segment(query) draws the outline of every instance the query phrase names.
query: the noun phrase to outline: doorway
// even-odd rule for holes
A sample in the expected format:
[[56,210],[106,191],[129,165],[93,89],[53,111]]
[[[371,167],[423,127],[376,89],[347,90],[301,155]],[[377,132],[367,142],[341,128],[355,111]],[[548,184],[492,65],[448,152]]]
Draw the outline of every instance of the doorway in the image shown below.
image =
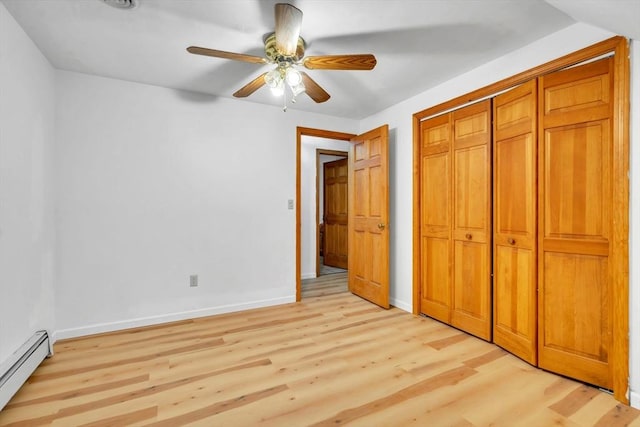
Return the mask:
[[[303,140],[307,137],[315,137],[333,140],[333,144],[343,143],[349,149],[348,164],[348,250],[348,290],[354,294],[384,308],[389,309],[389,200],[389,126],[385,124],[358,135],[297,127],[296,143],[296,300],[301,301],[301,284],[303,267],[309,258],[302,254],[315,253],[315,241],[310,244],[310,240],[317,236],[313,229],[317,222],[303,221],[304,216],[309,217],[309,209],[303,210],[305,197],[302,191],[303,175],[303,158],[308,162],[308,151],[303,150]],[[311,223],[312,232],[307,234],[307,240],[303,239],[303,226],[307,227]],[[307,173],[305,179],[307,184],[315,178],[309,178]]]
[[[332,295],[347,292],[348,288],[348,200],[347,196],[348,188],[348,151],[329,150],[322,148],[315,148],[315,187],[302,185],[302,202],[315,201],[315,208],[309,209],[315,211],[314,221],[316,237],[315,242],[315,276],[311,278],[304,274],[301,283],[302,299]],[[344,141],[324,140],[315,140],[313,144],[322,143],[333,146],[336,142],[346,144]],[[303,231],[302,240],[303,254],[310,243],[305,244],[305,222],[303,217]],[[305,197],[305,192],[313,192],[316,197]],[[303,151],[306,143],[303,139]]]
[[316,225],[317,229],[316,250],[316,276],[318,277],[330,274],[346,273],[348,266],[348,211],[347,207],[348,169],[348,152],[334,150],[316,149]]
[[[322,130],[299,128],[297,142],[297,172],[296,205],[297,209],[296,258],[296,296],[299,301],[303,297],[321,296],[347,291],[346,251],[347,247],[346,204],[340,210],[344,210],[344,215],[337,217],[332,213],[327,225],[325,218],[326,197],[329,197],[329,203],[334,204],[331,198],[333,194],[325,194],[324,165],[340,159],[348,159],[348,151],[351,145],[349,140],[355,135]],[[329,177],[330,193],[344,192],[346,201],[346,184],[339,189],[335,179]],[[336,254],[344,256],[345,263],[336,263]],[[345,248],[340,249],[334,244],[341,239]],[[329,174],[333,175],[339,171],[329,166]],[[326,249],[329,249],[329,258],[325,264]],[[340,173],[346,178],[346,166]],[[341,224],[336,225],[336,218]]]

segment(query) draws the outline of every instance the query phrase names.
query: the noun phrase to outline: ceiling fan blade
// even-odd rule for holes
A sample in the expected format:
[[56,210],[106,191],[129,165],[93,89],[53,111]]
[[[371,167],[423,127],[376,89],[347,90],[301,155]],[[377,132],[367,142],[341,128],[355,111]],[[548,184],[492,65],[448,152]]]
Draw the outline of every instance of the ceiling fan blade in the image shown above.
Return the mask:
[[256,78],[234,93],[233,96],[240,98],[246,97],[250,95],[260,88],[266,83],[264,78],[267,73],[265,72]]
[[327,101],[331,96],[307,74],[304,72],[300,72],[305,87],[305,91],[309,97],[317,103],[321,103]]
[[351,55],[336,55],[314,56],[307,57],[303,60],[303,64],[306,68],[311,69],[342,70],[371,70],[376,66],[377,61],[374,55],[370,54],[355,54]]
[[268,62],[265,58],[250,55],[235,53],[212,49],[194,46],[191,46],[186,49],[189,53],[207,56],[222,58],[246,62],[258,64],[264,64]]
[[285,56],[294,56],[296,53],[301,27],[303,12],[290,4],[279,3],[275,5],[275,25],[276,47],[279,53]]

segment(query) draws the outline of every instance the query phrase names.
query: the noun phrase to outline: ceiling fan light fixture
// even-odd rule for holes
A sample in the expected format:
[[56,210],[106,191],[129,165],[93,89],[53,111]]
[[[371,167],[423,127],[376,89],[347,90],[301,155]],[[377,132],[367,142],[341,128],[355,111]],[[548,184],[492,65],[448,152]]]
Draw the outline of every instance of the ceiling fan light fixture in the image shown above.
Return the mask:
[[277,68],[275,69],[270,71],[265,75],[264,79],[267,86],[273,89],[283,85],[283,81],[282,72],[281,74],[280,69]]
[[292,92],[294,97],[293,99],[295,99],[296,96],[304,92],[305,92],[306,89],[303,82],[301,80],[297,85],[293,86],[290,86]]
[[282,96],[284,94],[285,88],[284,82],[281,78],[276,86],[270,86],[271,93],[275,96],[278,97]]
[[302,83],[302,77],[299,71],[292,67],[288,67],[286,71],[285,77],[288,85],[292,88],[296,87],[297,86],[301,83]]

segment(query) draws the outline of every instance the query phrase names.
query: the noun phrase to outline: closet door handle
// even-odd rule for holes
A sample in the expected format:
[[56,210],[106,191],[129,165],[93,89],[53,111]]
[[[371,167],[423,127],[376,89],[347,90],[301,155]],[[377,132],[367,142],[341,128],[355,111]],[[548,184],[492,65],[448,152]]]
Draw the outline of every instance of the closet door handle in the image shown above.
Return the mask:
[[472,236],[473,238],[472,234],[468,233],[465,236],[467,240],[472,240]]
[[516,241],[514,240],[516,239],[510,238],[509,237],[508,242],[511,245],[515,245]]

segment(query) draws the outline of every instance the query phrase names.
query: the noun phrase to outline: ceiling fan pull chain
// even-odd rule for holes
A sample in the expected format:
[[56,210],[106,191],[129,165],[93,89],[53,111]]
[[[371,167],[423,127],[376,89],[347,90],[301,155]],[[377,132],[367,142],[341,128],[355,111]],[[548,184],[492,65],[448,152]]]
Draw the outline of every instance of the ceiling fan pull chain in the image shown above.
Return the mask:
[[285,86],[283,93],[283,112],[286,112],[287,110],[287,91]]

